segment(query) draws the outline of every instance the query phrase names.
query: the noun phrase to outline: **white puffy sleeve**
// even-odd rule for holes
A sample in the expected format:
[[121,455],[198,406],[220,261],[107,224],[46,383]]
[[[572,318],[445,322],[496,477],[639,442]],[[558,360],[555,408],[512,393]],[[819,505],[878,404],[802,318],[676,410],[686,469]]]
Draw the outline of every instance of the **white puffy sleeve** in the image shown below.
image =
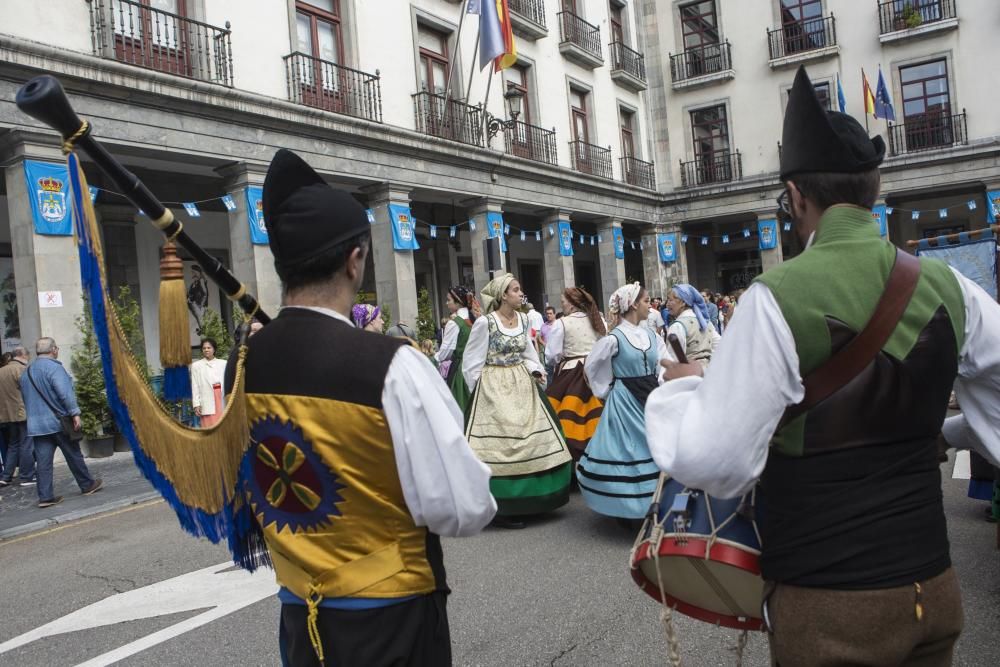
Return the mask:
[[486,361],[489,344],[489,328],[487,318],[492,315],[486,315],[475,319],[464,351],[461,370],[470,392],[474,390]]
[[556,364],[560,362],[563,355],[565,330],[562,321],[557,319],[552,325],[546,338],[545,351],[546,362],[550,364]]
[[618,339],[610,334],[598,340],[586,358],[584,370],[590,386],[595,396],[603,400],[609,392],[614,379],[612,364],[612,360],[618,351]]
[[[529,373],[540,372],[544,377],[546,373],[544,366],[539,359],[537,349],[531,336],[530,337],[530,330],[527,339],[527,344],[521,356],[524,363]],[[520,320],[523,327],[528,327],[526,317]]]
[[440,363],[450,359],[457,346],[457,342],[459,337],[459,327],[453,320],[449,320],[445,326],[442,336],[442,343],[436,355],[436,360]]
[[384,411],[392,438],[397,468],[406,505],[416,524],[442,536],[457,537],[477,534],[494,517],[497,507],[489,489],[490,469],[475,456],[464,436],[463,417],[445,383],[429,361],[416,349],[404,345],[394,356],[386,376],[382,399]]
[[[672,334],[677,336],[677,337],[682,349],[686,349],[687,345],[687,334],[684,325],[677,321],[675,321],[668,327],[667,334],[667,339]],[[664,342],[664,346],[666,349],[666,357],[672,361],[678,361],[672,347]]]

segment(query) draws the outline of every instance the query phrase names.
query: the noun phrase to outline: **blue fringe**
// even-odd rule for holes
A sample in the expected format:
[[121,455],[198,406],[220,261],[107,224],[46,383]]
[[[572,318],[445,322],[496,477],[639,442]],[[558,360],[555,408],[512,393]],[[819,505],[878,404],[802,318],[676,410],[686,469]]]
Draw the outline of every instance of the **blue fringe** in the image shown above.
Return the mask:
[[186,400],[191,399],[192,393],[189,367],[180,367],[164,368],[163,395],[165,401],[170,402]]
[[[128,409],[122,399],[114,379],[107,314],[104,301],[105,288],[102,283],[99,264],[91,249],[90,229],[83,217],[83,196],[89,196],[89,191],[82,187],[78,159],[74,153],[68,157],[70,178],[83,288],[88,299],[95,332],[101,354],[108,402],[117,427],[131,447],[136,465],[174,511],[183,529],[197,537],[204,537],[216,544],[225,539],[236,564],[252,571],[261,565],[271,565],[263,540],[263,535],[246,502],[237,503],[231,498],[227,498],[223,511],[212,513],[182,503],[170,482],[158,469],[154,461],[146,454],[135,432]],[[187,368],[170,370],[182,370],[190,392],[190,380]]]

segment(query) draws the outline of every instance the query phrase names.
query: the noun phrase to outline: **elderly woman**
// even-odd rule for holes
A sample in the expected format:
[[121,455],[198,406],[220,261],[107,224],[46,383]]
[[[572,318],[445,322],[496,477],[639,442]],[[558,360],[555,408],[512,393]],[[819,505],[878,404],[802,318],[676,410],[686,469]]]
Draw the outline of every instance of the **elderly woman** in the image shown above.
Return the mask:
[[666,347],[662,337],[656,335],[645,326],[650,306],[649,294],[637,282],[619,289],[611,296],[610,309],[616,328],[595,344],[585,363],[585,371],[594,395],[605,400],[603,414],[595,433],[577,467],[577,479],[585,502],[594,512],[622,519],[640,519],[646,514],[654,494],[659,472],[646,443],[644,408],[649,393],[658,385],[659,363],[666,355]]
[[466,436],[474,453],[493,470],[490,489],[498,505],[496,525],[507,528],[523,528],[525,524],[515,517],[552,511],[568,502],[571,458],[556,419],[538,385],[546,377],[535,347],[530,343],[527,316],[518,312],[522,302],[521,286],[510,273],[491,280],[481,293],[483,314],[472,326],[462,363],[464,379],[473,392],[467,415]]
[[[706,368],[721,337],[709,319],[708,307],[701,293],[689,284],[678,284],[673,289],[667,299],[667,306],[673,319],[666,336],[676,335],[690,362],[697,362]],[[670,358],[675,361],[673,350],[669,350]]]
[[199,418],[201,427],[206,428],[212,427],[222,418],[225,407],[223,387],[226,364],[226,359],[216,357],[217,345],[213,338],[204,338],[201,342],[202,358],[194,362],[190,367],[192,391],[192,406],[195,413]]
[[437,363],[449,365],[446,381],[458,405],[464,413],[469,402],[470,394],[462,373],[462,361],[478,306],[473,292],[464,286],[456,286],[449,289],[446,304],[451,316],[442,333],[442,342],[436,356]]
[[383,328],[383,324],[380,307],[367,304],[356,304],[352,307],[351,318],[356,328],[376,333],[382,333]]
[[603,404],[593,393],[587,382],[584,370],[584,364],[596,341],[607,334],[606,325],[592,296],[581,288],[571,287],[563,291],[561,302],[564,317],[556,321],[549,330],[545,350],[546,363],[556,368],[554,376],[546,391],[549,400],[560,421],[567,444],[575,462],[580,459],[596,429],[602,413]]

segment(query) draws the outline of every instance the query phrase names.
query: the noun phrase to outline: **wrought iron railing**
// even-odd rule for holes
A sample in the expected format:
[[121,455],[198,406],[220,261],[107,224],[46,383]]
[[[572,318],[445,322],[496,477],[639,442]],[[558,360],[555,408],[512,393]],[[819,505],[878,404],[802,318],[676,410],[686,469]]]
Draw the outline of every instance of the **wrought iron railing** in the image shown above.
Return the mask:
[[545,27],[546,25],[544,0],[509,0],[509,7],[510,11],[530,20],[539,25]]
[[293,102],[334,112],[375,121],[382,122],[380,79],[378,72],[373,75],[316,58],[304,53],[296,52],[283,57],[285,64],[289,98]]
[[603,58],[601,46],[600,31],[598,27],[591,24],[575,14],[570,12],[559,12],[558,16],[560,29],[560,43],[570,42],[599,58]]
[[709,44],[689,49],[680,54],[671,54],[670,59],[671,74],[673,82],[678,82],[698,77],[717,73],[732,69],[731,45],[728,41],[720,44]]
[[612,66],[612,70],[621,70],[642,81],[646,81],[646,74],[643,55],[620,42],[614,42],[609,45],[611,54]]
[[482,109],[454,99],[448,99],[441,95],[432,94],[426,90],[413,95],[416,126],[417,132],[471,145],[483,146]]
[[890,0],[878,3],[880,24],[880,34],[915,28],[925,24],[956,18],[955,0]]
[[966,116],[964,108],[961,114],[951,115],[947,113],[930,113],[906,118],[904,123],[889,126],[889,152],[894,155],[948,147],[968,143]]
[[221,28],[156,9],[135,0],[89,0],[92,44],[96,55],[154,70],[229,86],[233,85],[232,58],[229,23]]
[[505,150],[507,154],[521,157],[557,166],[558,162],[555,131],[517,121],[512,128],[507,129],[504,133],[505,143]]
[[621,168],[623,179],[626,183],[651,190],[656,190],[654,163],[644,161],[634,157],[620,157]]
[[703,155],[687,162],[680,161],[682,187],[691,187],[742,180],[742,167],[740,151],[731,152],[727,151]]
[[837,42],[834,15],[830,16],[784,24],[782,27],[768,31],[769,51],[771,60],[809,51],[835,46]]
[[571,157],[574,169],[580,172],[602,177],[608,179],[613,179],[611,149],[591,144],[581,141],[569,141]]

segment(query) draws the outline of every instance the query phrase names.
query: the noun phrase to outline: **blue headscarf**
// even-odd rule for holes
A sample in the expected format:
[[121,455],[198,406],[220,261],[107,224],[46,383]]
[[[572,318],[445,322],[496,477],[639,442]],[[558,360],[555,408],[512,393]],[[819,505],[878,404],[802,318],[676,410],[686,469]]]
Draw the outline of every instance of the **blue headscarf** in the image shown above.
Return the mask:
[[705,331],[707,327],[709,314],[706,302],[698,290],[689,284],[677,284],[673,289],[676,295],[686,304],[692,309],[697,319],[700,331]]

